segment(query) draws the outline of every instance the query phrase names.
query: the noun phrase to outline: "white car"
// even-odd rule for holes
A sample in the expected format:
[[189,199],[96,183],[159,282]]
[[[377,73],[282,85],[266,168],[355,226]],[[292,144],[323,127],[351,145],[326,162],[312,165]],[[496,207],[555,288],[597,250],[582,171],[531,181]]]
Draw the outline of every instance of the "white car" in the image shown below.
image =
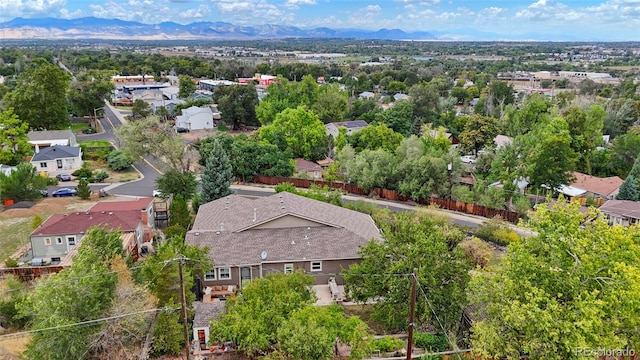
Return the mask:
[[153,197],[161,197],[163,196],[161,191],[157,189],[156,189],[154,190],[153,191]]
[[476,163],[476,159],[474,156],[470,155],[466,155],[460,157],[462,163],[472,164]]

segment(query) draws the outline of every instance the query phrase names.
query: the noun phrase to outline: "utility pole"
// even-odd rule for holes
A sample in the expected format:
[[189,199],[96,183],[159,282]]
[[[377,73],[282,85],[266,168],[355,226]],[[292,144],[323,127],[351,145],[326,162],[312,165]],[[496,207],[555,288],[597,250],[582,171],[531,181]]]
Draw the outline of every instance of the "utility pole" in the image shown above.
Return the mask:
[[185,350],[186,360],[190,360],[189,353],[189,349],[190,347],[189,342],[189,338],[187,321],[186,300],[184,287],[183,276],[183,266],[184,256],[180,255],[178,258],[179,274],[180,287],[181,295],[181,309],[183,321],[183,328],[185,344]]
[[408,360],[412,359],[412,350],[413,334],[415,326],[415,313],[417,285],[417,268],[414,268],[412,276],[411,300],[410,305],[410,314],[408,334],[407,355],[406,359]]

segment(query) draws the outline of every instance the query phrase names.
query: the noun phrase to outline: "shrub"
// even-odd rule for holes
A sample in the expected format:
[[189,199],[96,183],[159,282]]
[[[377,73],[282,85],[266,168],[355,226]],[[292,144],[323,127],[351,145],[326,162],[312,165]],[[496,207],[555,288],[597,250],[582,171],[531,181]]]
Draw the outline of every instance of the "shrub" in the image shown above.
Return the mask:
[[223,125],[221,125],[217,127],[217,130],[220,131],[227,131],[229,130],[227,126]]
[[102,182],[109,177],[108,173],[107,173],[104,171],[99,171],[94,174],[93,177],[94,182],[100,183]]
[[459,245],[463,251],[473,263],[477,267],[485,268],[487,266],[492,255],[492,251],[491,247],[487,243],[476,237],[472,237],[474,238],[463,240]]
[[382,352],[389,352],[397,350],[403,348],[406,343],[401,339],[393,337],[385,336],[385,337],[374,339],[372,341],[372,346],[374,350],[379,350]]
[[498,216],[483,223],[476,231],[475,235],[484,240],[501,246],[505,246],[514,241],[520,240],[518,234],[512,229]]
[[132,165],[133,161],[132,159],[120,150],[115,150],[106,155],[107,164],[109,168],[115,171],[121,171],[127,169]]
[[414,335],[414,344],[418,347],[423,349],[429,352],[442,352],[447,350],[449,344],[446,336],[427,333],[417,332]]
[[85,200],[89,199],[91,194],[91,191],[86,180],[82,179],[78,182],[77,189],[77,196]]
[[80,169],[74,171],[71,175],[75,176],[76,177],[87,179],[91,178],[93,175],[93,171],[89,169],[86,162],[85,162]]
[[9,258],[5,260],[5,265],[7,268],[11,268],[18,267],[18,263],[16,259],[10,258]]

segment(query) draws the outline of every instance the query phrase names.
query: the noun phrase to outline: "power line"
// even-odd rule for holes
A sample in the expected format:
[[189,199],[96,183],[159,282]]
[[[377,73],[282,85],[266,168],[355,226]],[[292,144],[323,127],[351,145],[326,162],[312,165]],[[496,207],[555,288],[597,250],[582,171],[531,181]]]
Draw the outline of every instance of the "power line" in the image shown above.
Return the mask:
[[10,337],[20,336],[32,333],[54,330],[71,327],[85,325],[123,318],[124,317],[146,313],[160,311],[164,311],[166,312],[178,310],[181,308],[175,308],[165,307],[163,308],[158,308],[143,310],[135,312],[124,314],[117,315],[74,323],[66,324],[50,327],[39,329],[35,329],[24,331],[8,334],[0,335],[0,339]]

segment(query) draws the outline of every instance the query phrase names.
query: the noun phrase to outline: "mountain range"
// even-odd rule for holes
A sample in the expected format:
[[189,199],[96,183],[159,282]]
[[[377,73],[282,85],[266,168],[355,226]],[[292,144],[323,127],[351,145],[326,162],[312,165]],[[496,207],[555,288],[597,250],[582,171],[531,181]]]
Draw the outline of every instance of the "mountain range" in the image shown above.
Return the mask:
[[405,32],[399,29],[381,29],[376,31],[356,29],[336,29],[324,28],[302,29],[294,26],[272,25],[239,26],[224,22],[196,22],[184,25],[172,22],[165,22],[157,24],[144,24],[139,22],[89,17],[72,19],[46,18],[17,18],[0,24],[0,39],[93,39],[132,40],[241,40],[264,39],[303,38],[344,38],[367,39],[396,40],[437,40],[436,36],[428,32]]

